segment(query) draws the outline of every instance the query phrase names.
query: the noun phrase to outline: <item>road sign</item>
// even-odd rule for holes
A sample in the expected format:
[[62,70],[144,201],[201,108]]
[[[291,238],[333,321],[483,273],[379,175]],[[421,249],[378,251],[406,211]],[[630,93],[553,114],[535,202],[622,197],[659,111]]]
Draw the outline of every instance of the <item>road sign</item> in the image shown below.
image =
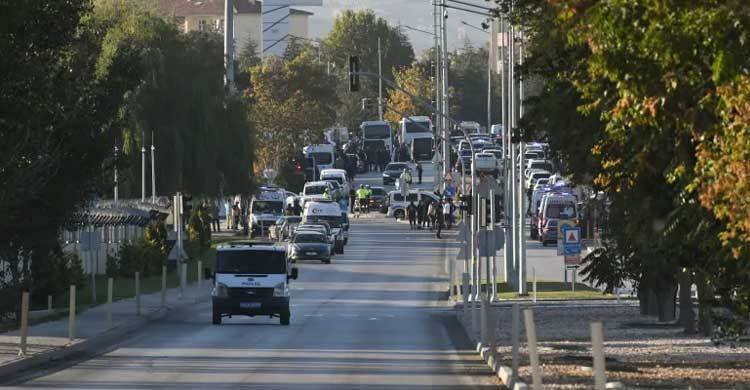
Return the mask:
[[580,265],[580,261],[581,259],[579,255],[575,255],[573,256],[565,256],[564,258],[564,262],[565,266],[572,266],[577,267]]
[[568,228],[572,228],[576,226],[575,220],[559,220],[557,224],[557,254],[560,256],[564,255],[563,236],[563,230]]
[[563,245],[563,251],[565,256],[579,256],[581,252],[580,227],[567,227],[562,229]]

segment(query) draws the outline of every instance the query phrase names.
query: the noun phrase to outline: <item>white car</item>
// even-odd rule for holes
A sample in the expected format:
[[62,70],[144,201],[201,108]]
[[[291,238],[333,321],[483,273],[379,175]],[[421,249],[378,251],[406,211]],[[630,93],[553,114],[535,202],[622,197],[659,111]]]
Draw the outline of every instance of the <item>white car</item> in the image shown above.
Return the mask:
[[439,201],[438,197],[433,193],[427,190],[410,190],[405,200],[400,191],[392,191],[388,193],[388,200],[389,204],[386,216],[389,217],[394,217],[398,219],[404,219],[406,216],[406,209],[411,201],[414,201],[415,205],[417,204],[426,197],[434,201]]
[[343,194],[348,194],[351,187],[347,177],[346,171],[342,169],[323,169],[320,174],[320,181],[335,181],[341,186],[341,190]]
[[332,200],[333,199],[335,188],[331,182],[325,181],[316,181],[314,182],[309,182],[305,183],[303,190],[301,194],[301,199],[300,204],[304,207],[305,203],[314,200],[326,200],[324,194],[327,189],[329,194]]
[[486,172],[495,173],[497,170],[497,160],[494,154],[486,152],[476,153],[474,157],[475,170],[478,172]]

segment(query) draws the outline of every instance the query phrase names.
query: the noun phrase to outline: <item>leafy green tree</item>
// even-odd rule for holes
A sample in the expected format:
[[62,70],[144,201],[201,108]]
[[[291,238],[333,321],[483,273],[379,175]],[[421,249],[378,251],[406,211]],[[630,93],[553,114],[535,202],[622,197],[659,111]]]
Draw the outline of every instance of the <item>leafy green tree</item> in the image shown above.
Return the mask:
[[335,88],[334,79],[328,76],[325,69],[317,63],[316,57],[311,50],[305,50],[293,59],[270,57],[261,65],[252,68],[251,75],[253,86],[251,93],[250,117],[258,131],[255,138],[257,149],[255,168],[258,175],[266,168],[272,168],[278,171],[301,152],[303,147],[322,138],[323,129],[334,124],[338,101],[335,97]]
[[[95,180],[111,151],[110,137],[116,126],[115,116],[127,90],[135,86],[140,73],[130,52],[107,53],[101,49],[101,36],[94,25],[87,20],[91,7],[90,1],[7,1],[0,3],[0,13],[3,21],[0,34],[0,105],[3,109],[0,117],[0,173],[0,210],[3,216],[0,229],[3,239],[0,245],[0,260],[10,265],[0,275],[2,294],[7,300],[1,310],[5,312],[17,304],[19,288],[47,288],[48,293],[57,294],[55,284],[40,273],[29,274],[30,265],[37,269],[60,265],[58,234],[61,225],[72,212],[93,194]],[[52,275],[61,280],[66,275]]]
[[[396,70],[395,75],[395,82],[402,88],[412,95],[420,98],[424,101],[429,102],[433,100],[434,90],[434,86],[431,80],[425,78],[418,67],[414,66]],[[384,116],[386,120],[395,123],[399,122],[402,116],[407,116],[424,115],[428,116],[432,113],[427,111],[424,107],[407,94],[397,89],[392,89],[386,101],[386,105],[389,109]],[[396,110],[389,110],[393,108]]]

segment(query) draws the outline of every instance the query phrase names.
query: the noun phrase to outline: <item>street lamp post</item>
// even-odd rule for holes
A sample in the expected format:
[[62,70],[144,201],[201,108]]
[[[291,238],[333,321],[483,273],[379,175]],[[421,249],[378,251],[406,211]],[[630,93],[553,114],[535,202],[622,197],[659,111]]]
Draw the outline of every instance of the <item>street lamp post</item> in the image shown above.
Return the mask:
[[155,170],[155,153],[154,136],[152,131],[151,157],[151,187],[152,192],[151,195],[152,203],[156,204],[156,189],[155,185],[156,181]]

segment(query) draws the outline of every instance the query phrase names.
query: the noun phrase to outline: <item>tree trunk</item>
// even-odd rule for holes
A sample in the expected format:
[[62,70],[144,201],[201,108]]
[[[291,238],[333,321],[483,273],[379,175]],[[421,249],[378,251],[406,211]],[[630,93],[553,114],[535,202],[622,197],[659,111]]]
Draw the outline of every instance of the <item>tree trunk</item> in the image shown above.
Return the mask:
[[698,292],[699,312],[699,330],[702,335],[710,337],[713,335],[713,325],[711,309],[712,309],[712,303],[714,295],[713,289],[707,281],[706,275],[702,272],[697,272],[695,278]]
[[646,285],[642,283],[639,287],[637,293],[639,300],[640,315],[648,315],[648,311],[650,294],[650,289]]
[[651,316],[658,316],[659,312],[659,308],[658,297],[654,287],[649,287],[646,292],[648,297],[647,300],[646,311],[646,315]]
[[678,274],[679,286],[679,322],[684,328],[685,333],[690,334],[695,333],[695,315],[693,309],[693,303],[691,295],[691,289],[693,281],[692,272],[686,268],[680,270]]
[[666,322],[675,321],[676,317],[676,301],[677,283],[674,281],[666,281],[665,279],[656,291],[657,301],[657,308],[658,320],[661,322]]

